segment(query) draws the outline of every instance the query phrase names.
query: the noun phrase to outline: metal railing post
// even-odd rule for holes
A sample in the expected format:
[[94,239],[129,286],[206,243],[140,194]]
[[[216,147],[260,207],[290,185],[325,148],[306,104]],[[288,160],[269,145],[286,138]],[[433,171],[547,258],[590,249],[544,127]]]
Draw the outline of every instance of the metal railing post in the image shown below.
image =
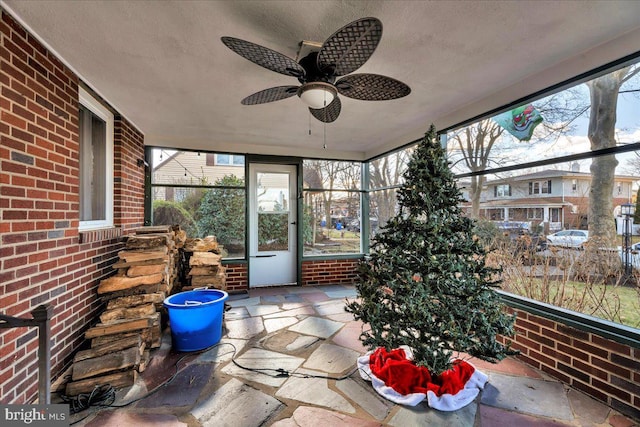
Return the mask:
[[5,329],[19,327],[38,327],[38,399],[40,404],[50,404],[50,365],[51,367],[50,355],[51,347],[50,342],[51,334],[50,323],[53,313],[53,307],[49,304],[40,305],[30,312],[34,319],[24,319],[0,314],[0,329]]
[[38,338],[39,342],[38,349],[38,365],[39,369],[38,380],[38,395],[40,404],[50,404],[50,372],[51,362],[50,358],[51,342],[51,334],[50,323],[53,313],[53,307],[50,305],[40,305],[34,309],[31,313],[33,317],[38,323]]

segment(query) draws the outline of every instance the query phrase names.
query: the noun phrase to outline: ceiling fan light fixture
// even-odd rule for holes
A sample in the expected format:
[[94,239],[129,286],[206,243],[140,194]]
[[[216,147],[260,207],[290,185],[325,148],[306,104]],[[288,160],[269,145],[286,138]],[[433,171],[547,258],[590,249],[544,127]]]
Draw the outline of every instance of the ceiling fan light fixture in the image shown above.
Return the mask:
[[336,88],[331,84],[323,82],[311,82],[303,84],[298,90],[297,94],[302,101],[308,106],[313,109],[322,109],[329,105],[333,101],[337,94]]

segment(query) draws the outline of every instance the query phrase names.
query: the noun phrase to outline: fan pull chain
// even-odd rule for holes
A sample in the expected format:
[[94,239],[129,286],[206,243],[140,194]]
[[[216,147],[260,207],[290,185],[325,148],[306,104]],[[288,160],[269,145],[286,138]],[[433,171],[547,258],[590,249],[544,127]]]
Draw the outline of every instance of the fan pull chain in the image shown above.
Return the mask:
[[325,149],[327,148],[326,141],[326,121],[323,125],[323,140],[324,144],[323,145],[323,149],[327,150]]

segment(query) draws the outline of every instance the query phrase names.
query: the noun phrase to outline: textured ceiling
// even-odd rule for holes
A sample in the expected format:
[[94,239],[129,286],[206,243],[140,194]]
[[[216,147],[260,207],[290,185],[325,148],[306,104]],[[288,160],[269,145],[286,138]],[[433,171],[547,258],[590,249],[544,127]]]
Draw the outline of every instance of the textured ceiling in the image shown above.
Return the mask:
[[[365,159],[421,137],[431,122],[441,129],[510,102],[640,49],[640,1],[593,1],[512,1],[216,1],[36,1],[0,0],[1,4],[61,57],[85,81],[143,132],[148,145],[206,150],[353,159]],[[388,75],[411,86],[411,95],[392,101],[360,101],[342,97],[342,113],[336,122],[325,125],[310,117],[308,110],[297,97],[262,105],[244,106],[239,103],[246,96],[268,87],[298,84],[297,80],[259,67],[232,52],[219,41],[222,36],[231,36],[254,42],[295,58],[301,40],[322,42],[344,24],[366,16],[378,17],[383,23],[383,37],[372,57],[357,72]]]

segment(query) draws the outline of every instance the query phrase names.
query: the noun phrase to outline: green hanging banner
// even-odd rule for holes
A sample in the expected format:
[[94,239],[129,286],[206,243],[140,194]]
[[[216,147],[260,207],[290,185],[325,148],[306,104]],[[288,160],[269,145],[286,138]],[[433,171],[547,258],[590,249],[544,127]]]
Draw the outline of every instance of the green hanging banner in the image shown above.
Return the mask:
[[543,121],[542,115],[536,110],[532,104],[528,104],[503,113],[493,117],[493,120],[515,137],[521,141],[529,141],[535,128],[535,127]]

